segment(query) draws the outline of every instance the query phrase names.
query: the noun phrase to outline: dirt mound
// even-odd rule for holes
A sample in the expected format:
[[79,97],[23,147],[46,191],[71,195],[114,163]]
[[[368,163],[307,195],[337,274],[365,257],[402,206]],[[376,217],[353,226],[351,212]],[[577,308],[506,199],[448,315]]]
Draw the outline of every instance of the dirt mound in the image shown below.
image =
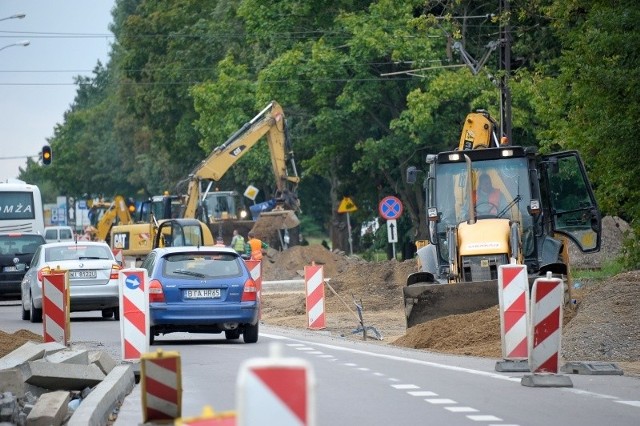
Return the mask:
[[267,281],[278,280],[283,280],[300,279],[304,278],[304,266],[311,265],[313,261],[318,265],[323,265],[324,278],[333,278],[344,271],[349,261],[347,257],[340,253],[335,253],[326,249],[321,245],[310,245],[308,246],[295,246],[280,252],[273,250],[269,250],[267,258],[263,263],[263,280]]
[[427,349],[442,352],[466,355],[497,357],[501,357],[501,344],[499,310],[497,306],[469,314],[447,316],[414,326],[407,330],[406,334],[394,341],[392,345],[419,349]]
[[586,287],[576,317],[566,327],[563,334],[562,351],[565,358],[575,360],[636,361],[640,360],[640,271],[633,271],[618,275],[609,281],[596,283]]
[[19,330],[11,334],[0,330],[0,358],[6,355],[14,350],[18,348],[28,341],[32,341],[38,343],[43,343],[43,337],[39,335],[28,330]]

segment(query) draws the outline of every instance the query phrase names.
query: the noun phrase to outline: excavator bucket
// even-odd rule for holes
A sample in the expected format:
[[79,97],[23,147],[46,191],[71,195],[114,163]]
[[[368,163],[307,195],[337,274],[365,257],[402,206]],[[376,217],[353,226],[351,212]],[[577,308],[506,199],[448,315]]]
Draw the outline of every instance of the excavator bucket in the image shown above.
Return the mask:
[[256,222],[256,226],[273,228],[274,229],[290,229],[299,225],[300,221],[293,210],[276,210],[278,209],[265,212],[261,212],[259,217]]
[[407,286],[403,288],[407,328],[444,316],[470,313],[488,308],[498,304],[498,286],[495,280],[489,281],[447,284],[442,284],[426,281],[415,281],[422,277],[416,277],[417,274],[411,274],[407,281]]

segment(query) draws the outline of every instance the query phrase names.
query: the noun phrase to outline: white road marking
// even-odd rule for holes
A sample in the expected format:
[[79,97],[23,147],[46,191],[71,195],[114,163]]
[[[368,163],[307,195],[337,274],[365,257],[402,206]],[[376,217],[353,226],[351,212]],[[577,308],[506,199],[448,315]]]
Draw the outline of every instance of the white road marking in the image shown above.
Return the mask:
[[391,385],[393,388],[402,390],[409,389],[419,389],[419,386],[411,384],[398,384],[394,385]]
[[430,391],[409,391],[408,394],[414,396],[421,397],[434,396],[438,396],[438,394],[434,392]]
[[445,409],[449,411],[458,413],[473,412],[478,412],[478,410],[471,407],[459,406],[454,406],[450,407],[445,407]]
[[498,421],[502,421],[502,419],[498,417],[490,415],[467,415],[466,417],[472,420],[480,422]]
[[430,403],[436,405],[449,404],[456,404],[457,402],[451,399],[445,398],[428,398],[424,400]]
[[614,402],[616,402],[622,404],[628,405],[640,408],[640,401],[624,401],[618,400]]

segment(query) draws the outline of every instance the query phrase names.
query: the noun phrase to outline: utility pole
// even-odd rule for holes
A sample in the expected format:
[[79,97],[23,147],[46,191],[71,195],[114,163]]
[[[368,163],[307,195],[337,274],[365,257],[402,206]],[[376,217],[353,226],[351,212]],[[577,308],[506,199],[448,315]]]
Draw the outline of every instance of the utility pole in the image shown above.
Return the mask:
[[500,7],[500,39],[499,60],[502,73],[500,80],[500,118],[501,136],[507,136],[509,143],[512,143],[512,125],[511,102],[511,95],[509,87],[509,79],[511,72],[511,45],[510,22],[510,5],[509,0],[501,0]]

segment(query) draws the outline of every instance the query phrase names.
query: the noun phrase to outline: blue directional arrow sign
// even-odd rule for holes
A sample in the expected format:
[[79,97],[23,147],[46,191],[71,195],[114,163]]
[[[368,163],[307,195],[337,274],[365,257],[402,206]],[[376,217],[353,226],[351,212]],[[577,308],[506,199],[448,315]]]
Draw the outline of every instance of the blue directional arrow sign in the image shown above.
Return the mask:
[[132,275],[127,275],[125,280],[125,284],[129,289],[134,290],[136,289],[141,285],[139,276],[135,274],[130,274]]
[[397,197],[393,196],[387,196],[380,201],[379,206],[379,212],[382,218],[387,220],[391,220],[398,219],[401,215],[403,211],[403,206],[401,202]]

